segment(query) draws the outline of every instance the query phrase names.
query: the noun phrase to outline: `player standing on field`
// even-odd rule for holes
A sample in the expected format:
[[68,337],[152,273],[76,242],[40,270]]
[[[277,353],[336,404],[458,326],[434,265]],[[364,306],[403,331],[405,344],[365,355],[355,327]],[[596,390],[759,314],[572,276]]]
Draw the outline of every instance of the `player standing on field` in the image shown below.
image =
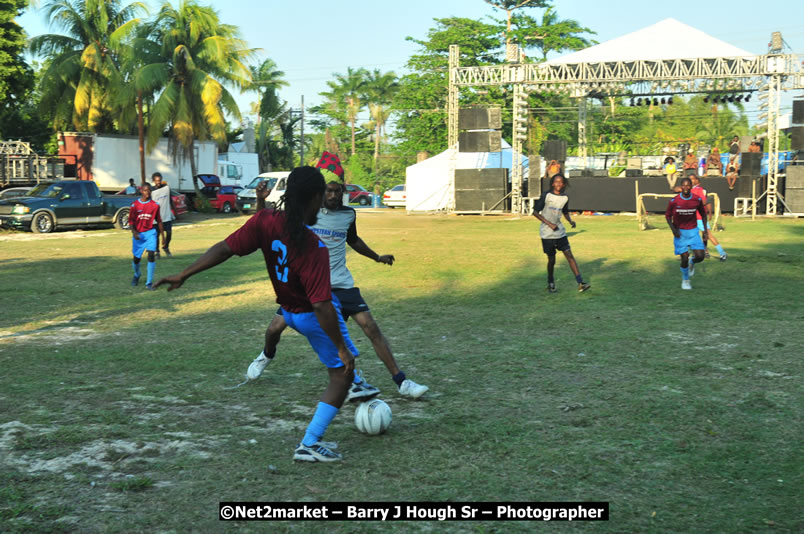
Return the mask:
[[[700,216],[696,211],[697,227],[701,233],[706,229],[706,233],[709,241],[715,246],[719,254],[719,259],[726,262],[727,254],[716,238],[710,231],[711,227],[708,222],[705,225]],[[700,184],[699,176],[692,174],[689,176],[693,185],[691,192],[693,195],[701,199],[708,217],[711,217],[711,208],[708,202],[707,193],[705,189]],[[703,242],[706,257],[709,256],[707,248],[707,239],[704,237]]]
[[[340,310],[346,321],[352,316],[370,340],[379,359],[384,363],[402,396],[417,399],[426,393],[429,387],[411,381],[399,367],[391,351],[389,344],[373,317],[358,288],[354,286],[354,280],[346,265],[346,243],[360,254],[373,260],[391,266],[395,260],[393,255],[378,255],[358,236],[356,228],[356,213],[354,209],[342,205],[343,189],[336,171],[342,171],[338,162],[333,172],[325,168],[321,170],[330,180],[326,187],[324,204],[319,213],[317,223],[310,228],[327,245],[330,255],[330,270],[333,293],[340,303]],[[247,378],[253,380],[259,377],[265,368],[274,358],[281,334],[287,326],[281,313],[274,316],[266,332],[266,343],[263,351],[248,368]],[[365,400],[379,394],[379,389],[369,384],[358,375],[349,392],[348,401]],[[257,211],[263,210],[268,192],[264,182],[257,187]],[[329,157],[337,159],[335,155]]]
[[287,324],[306,337],[328,371],[329,382],[301,441],[294,451],[294,461],[331,462],[340,460],[342,455],[332,451],[337,445],[321,441],[326,429],[337,414],[345,399],[354,375],[354,355],[357,351],[349,338],[345,323],[333,304],[330,280],[328,248],[309,230],[308,225],[313,225],[322,202],[325,185],[323,177],[317,169],[307,166],[294,169],[288,177],[286,192],[282,201],[284,211],[260,210],[237,231],[213,246],[191,265],[179,274],[162,279],[155,285],[169,284],[169,290],[177,289],[191,276],[220,264],[235,255],[242,256],[261,250],[283,317]]
[[164,230],[161,219],[159,205],[151,199],[151,186],[146,183],[141,188],[141,198],[134,201],[131,206],[129,214],[129,222],[132,233],[132,250],[133,258],[132,263],[134,274],[131,285],[137,286],[141,275],[140,264],[142,255],[147,251],[148,255],[146,289],[153,290],[152,284],[155,271],[155,252],[158,248],[158,242],[157,229],[153,227],[156,220],[159,233],[164,237]]
[[[175,218],[172,211],[173,205],[170,188],[163,180],[161,173],[155,171],[152,175],[153,184],[152,197],[160,206],[160,214],[164,229],[162,243],[162,247],[167,257],[172,256],[169,247],[172,236],[172,225]],[[156,254],[159,258],[158,246]]]
[[561,221],[562,214],[574,229],[577,225],[571,218],[568,207],[568,196],[564,193],[569,181],[561,174],[557,174],[551,178],[550,184],[551,188],[543,193],[534,206],[533,215],[541,221],[540,234],[544,252],[548,258],[547,268],[548,288],[549,293],[555,293],[554,270],[557,250],[563,252],[578,283],[578,292],[584,292],[591,288],[590,284],[583,281],[576,261],[571,251],[565,228]]
[[[699,213],[702,220],[702,234],[705,240],[707,236],[707,218],[703,203],[700,198],[692,194],[692,180],[688,177],[682,179],[680,186],[682,191],[670,200],[666,212],[666,219],[674,236],[674,253],[681,256],[682,289],[692,290],[690,279],[694,274],[694,264],[705,260],[705,248],[698,229],[695,213]],[[693,250],[693,257],[690,258],[689,249]]]

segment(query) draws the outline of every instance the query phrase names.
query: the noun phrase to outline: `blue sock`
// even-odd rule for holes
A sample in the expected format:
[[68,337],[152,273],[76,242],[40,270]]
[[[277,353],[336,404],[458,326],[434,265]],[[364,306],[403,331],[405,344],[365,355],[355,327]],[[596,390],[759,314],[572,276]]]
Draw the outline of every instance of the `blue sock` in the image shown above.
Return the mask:
[[140,268],[140,264],[133,261],[132,260],[132,264],[134,272],[135,277],[139,278],[141,274]]
[[400,372],[392,377],[392,379],[396,384],[399,387],[401,387],[402,383],[405,381],[406,377],[405,373],[401,370]]
[[311,446],[318,442],[324,434],[328,426],[337,414],[339,409],[323,402],[319,402],[312,420],[308,426],[302,442],[305,446]]
[[579,274],[575,276],[576,280],[579,284],[583,283],[583,280],[581,275],[579,272]]
[[688,267],[681,267],[682,279],[685,280],[689,280],[689,271]]
[[716,248],[720,255],[724,255],[725,253],[725,252],[723,248],[719,243],[717,246],[716,244]]
[[150,285],[153,281],[154,274],[155,272],[156,262],[150,262],[150,260],[147,264],[147,279],[146,283]]

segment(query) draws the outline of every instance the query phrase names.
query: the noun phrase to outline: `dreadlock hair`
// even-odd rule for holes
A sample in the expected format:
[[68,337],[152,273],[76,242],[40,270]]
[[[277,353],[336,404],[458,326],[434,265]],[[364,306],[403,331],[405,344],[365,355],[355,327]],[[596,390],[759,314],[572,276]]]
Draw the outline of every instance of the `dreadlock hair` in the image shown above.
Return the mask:
[[287,181],[287,188],[279,203],[283,208],[286,216],[286,232],[295,249],[300,252],[304,249],[306,241],[306,225],[304,214],[306,207],[312,198],[319,194],[323,195],[326,185],[322,174],[317,168],[310,166],[302,166],[294,169],[290,174]]

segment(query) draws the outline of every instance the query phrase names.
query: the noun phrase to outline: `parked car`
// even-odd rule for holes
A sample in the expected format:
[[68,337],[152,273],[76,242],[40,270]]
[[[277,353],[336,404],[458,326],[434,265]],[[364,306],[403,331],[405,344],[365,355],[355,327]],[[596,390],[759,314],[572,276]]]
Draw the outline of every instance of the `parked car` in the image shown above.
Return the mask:
[[49,233],[59,227],[70,226],[91,226],[115,224],[122,229],[129,229],[129,213],[131,205],[136,197],[130,196],[102,195],[94,181],[59,181],[50,183],[41,183],[31,189],[26,196],[4,200],[0,200],[0,226],[22,229],[30,229],[36,233]]
[[406,195],[405,184],[400,184],[385,192],[383,196],[383,205],[393,208],[398,206],[402,207],[406,207]]
[[355,184],[346,184],[345,187],[346,192],[349,194],[349,203],[358,203],[361,205],[368,205],[371,203],[372,197],[370,193],[363,187],[359,185]]
[[172,209],[174,217],[177,218],[182,215],[189,211],[187,204],[186,196],[184,194],[173,191],[171,191],[171,198],[173,206],[173,209]]
[[237,206],[239,210],[245,213],[256,210],[256,186],[263,181],[268,181],[269,196],[266,199],[266,205],[270,207],[275,204],[284,193],[286,188],[287,176],[291,173],[288,171],[273,172],[263,173],[254,178],[245,188],[238,193],[237,198]]
[[212,207],[217,211],[225,213],[231,213],[236,210],[237,202],[236,194],[234,191],[234,186],[225,186],[221,184],[218,176],[213,174],[202,174],[197,176],[199,181],[199,185],[203,185],[200,190],[203,195],[208,199]]
[[27,195],[31,188],[29,187],[13,187],[0,191],[0,200],[21,197]]

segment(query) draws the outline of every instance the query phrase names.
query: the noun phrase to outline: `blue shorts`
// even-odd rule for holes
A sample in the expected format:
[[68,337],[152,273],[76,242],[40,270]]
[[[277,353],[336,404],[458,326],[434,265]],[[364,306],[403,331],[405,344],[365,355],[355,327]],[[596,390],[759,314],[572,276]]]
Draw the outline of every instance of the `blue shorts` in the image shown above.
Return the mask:
[[[286,324],[304,336],[305,336],[323,364],[329,368],[343,367],[343,363],[338,356],[338,350],[327,334],[322,329],[314,312],[300,313],[293,313],[280,309]],[[333,297],[333,303],[336,312],[341,333],[347,347],[354,356],[358,356],[358,351],[351,340],[337,300]]]
[[[698,231],[703,232],[704,230],[703,224],[703,220],[698,218],[697,223],[697,227]],[[707,220],[706,230],[711,230],[711,226]]]
[[139,233],[139,239],[132,239],[132,252],[134,257],[141,258],[145,251],[156,251],[158,246],[157,233],[157,229],[153,228],[150,230]]
[[680,235],[679,239],[674,237],[674,251],[677,256],[686,252],[690,249],[695,250],[705,250],[705,248],[699,232],[697,228],[693,228],[691,229],[679,229]]

